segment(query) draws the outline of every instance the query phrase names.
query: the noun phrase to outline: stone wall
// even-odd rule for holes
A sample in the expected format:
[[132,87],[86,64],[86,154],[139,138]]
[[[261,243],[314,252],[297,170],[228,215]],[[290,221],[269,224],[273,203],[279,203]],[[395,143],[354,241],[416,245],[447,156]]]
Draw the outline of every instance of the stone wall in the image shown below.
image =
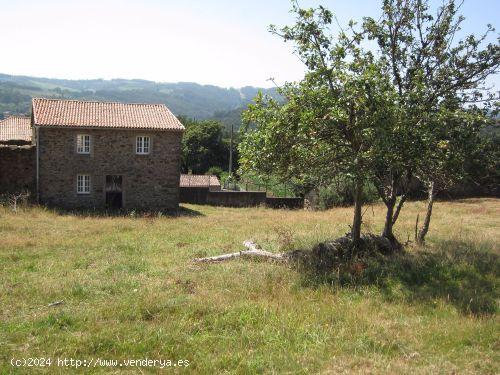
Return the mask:
[[203,204],[207,204],[207,195],[209,191],[209,187],[180,187],[180,202],[182,203]]
[[[180,145],[182,133],[170,131],[146,131],[115,129],[80,129],[46,128],[40,127],[39,132],[39,195],[40,203],[65,208],[104,208],[106,203],[106,194],[105,189],[106,175],[122,175],[123,205],[124,209],[150,209],[154,210],[177,209],[179,200],[180,158],[181,154]],[[91,154],[76,154],[76,138],[78,134],[88,134],[91,138]],[[135,151],[136,139],[138,135],[151,136],[151,150],[149,155],[138,155]],[[90,194],[77,194],[76,182],[78,174],[89,174],[91,179]]]
[[286,198],[266,197],[266,192],[250,191],[210,191],[206,188],[181,187],[180,192],[180,203],[204,204],[208,204],[220,206],[237,207],[248,207],[266,204],[266,207],[273,208],[300,209],[304,207],[304,198]]
[[238,207],[247,207],[258,206],[266,203],[266,192],[240,191],[209,191],[207,195],[207,204],[219,206]]
[[35,189],[36,163],[36,148],[32,146],[12,146],[0,145],[0,194],[19,192],[27,189],[33,193]]

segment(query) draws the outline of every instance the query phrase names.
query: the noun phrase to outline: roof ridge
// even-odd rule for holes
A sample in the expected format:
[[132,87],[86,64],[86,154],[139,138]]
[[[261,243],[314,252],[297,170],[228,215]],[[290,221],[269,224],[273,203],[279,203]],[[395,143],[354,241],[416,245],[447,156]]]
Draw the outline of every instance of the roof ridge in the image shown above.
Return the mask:
[[30,115],[25,115],[17,114],[13,114],[15,115],[10,115],[4,118],[5,121],[6,119],[15,117],[20,118],[30,118]]
[[87,103],[108,104],[134,105],[138,105],[143,106],[147,105],[156,106],[164,106],[168,109],[164,103],[128,103],[113,101],[103,101],[91,100],[69,99],[48,98],[38,97],[34,97],[33,96],[32,101],[38,100],[55,101],[68,102]]
[[214,177],[218,177],[214,174],[199,174],[185,173],[181,173],[182,176],[196,176],[211,177],[209,176]]
[[7,121],[12,119],[27,120],[31,120],[31,117],[28,115],[10,115],[4,118],[5,119],[0,119],[0,123],[7,122]]

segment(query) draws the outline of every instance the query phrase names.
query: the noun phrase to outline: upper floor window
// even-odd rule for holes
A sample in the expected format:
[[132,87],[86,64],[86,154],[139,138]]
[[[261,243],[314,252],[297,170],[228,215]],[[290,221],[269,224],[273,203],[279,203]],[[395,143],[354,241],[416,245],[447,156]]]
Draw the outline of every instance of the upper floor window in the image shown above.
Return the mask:
[[90,175],[77,175],[77,193],[80,194],[90,194]]
[[149,154],[150,152],[150,137],[148,136],[138,136],[136,139],[136,153],[139,154]]
[[90,135],[77,134],[77,153],[82,154],[90,154]]

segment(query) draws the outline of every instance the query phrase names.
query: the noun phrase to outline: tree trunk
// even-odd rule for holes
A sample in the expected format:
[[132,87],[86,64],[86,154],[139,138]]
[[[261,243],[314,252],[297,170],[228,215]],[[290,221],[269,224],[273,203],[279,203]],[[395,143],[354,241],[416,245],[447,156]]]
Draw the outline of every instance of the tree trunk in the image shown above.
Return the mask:
[[383,233],[382,232],[382,236],[390,240],[391,242],[397,240],[393,233],[393,228],[398,218],[404,203],[406,199],[406,195],[402,195],[397,206],[396,205],[397,198],[394,196],[389,199],[385,202],[387,210],[386,215]]
[[398,218],[402,208],[406,200],[406,194],[403,194],[401,197],[396,210],[393,216],[392,220],[392,224],[393,226],[396,222]]
[[[388,239],[393,243],[397,241],[392,229],[397,221],[404,204],[406,200],[409,186],[409,182],[411,179],[411,173],[408,171],[406,176],[407,182],[402,182],[401,177],[396,177],[391,173],[390,183],[382,177],[378,177],[375,184],[378,193],[387,208],[384,227],[382,236]],[[397,196],[397,186],[401,186],[399,190],[402,190],[399,202]]]
[[387,209],[385,221],[384,228],[382,235],[384,237],[392,241],[395,238],[393,234],[393,216],[396,199],[395,197],[391,197],[390,199],[385,202]]
[[351,235],[355,246],[359,244],[361,235],[362,213],[362,200],[363,184],[361,179],[357,179],[355,183],[354,200],[354,215],[353,222],[351,230]]
[[428,185],[428,199],[426,215],[422,227],[418,233],[416,240],[417,244],[421,245],[425,245],[425,238],[427,233],[429,229],[432,212],[433,205],[435,192],[434,191],[434,183],[432,180]]
[[397,199],[395,192],[394,180],[391,173],[391,179],[390,186],[388,183],[384,183],[384,178],[379,178],[380,185],[376,183],[376,187],[379,195],[383,201],[386,206],[386,214],[383,232],[382,231],[382,236],[388,239],[392,242],[395,238],[393,234],[394,214],[394,210]]

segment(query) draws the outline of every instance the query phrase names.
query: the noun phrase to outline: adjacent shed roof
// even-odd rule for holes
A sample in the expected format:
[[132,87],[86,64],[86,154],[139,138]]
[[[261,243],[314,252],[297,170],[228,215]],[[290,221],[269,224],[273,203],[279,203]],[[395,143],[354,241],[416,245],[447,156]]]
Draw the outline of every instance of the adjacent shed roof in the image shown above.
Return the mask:
[[199,175],[185,174],[181,174],[180,181],[180,187],[209,187],[220,186],[220,182],[216,175]]
[[0,121],[0,142],[19,141],[31,142],[32,136],[31,125],[31,121],[30,117],[24,116],[19,116],[15,115]]
[[139,129],[158,130],[181,131],[185,129],[180,122],[164,104],[130,104],[111,102],[104,102],[35,98],[32,100],[33,110],[34,125],[40,126],[73,127],[121,128],[130,129]]

